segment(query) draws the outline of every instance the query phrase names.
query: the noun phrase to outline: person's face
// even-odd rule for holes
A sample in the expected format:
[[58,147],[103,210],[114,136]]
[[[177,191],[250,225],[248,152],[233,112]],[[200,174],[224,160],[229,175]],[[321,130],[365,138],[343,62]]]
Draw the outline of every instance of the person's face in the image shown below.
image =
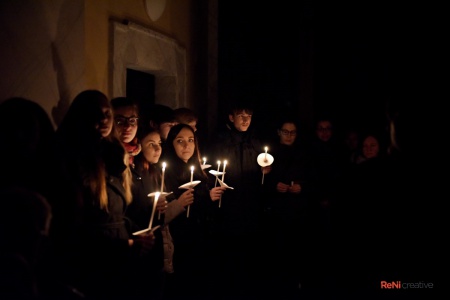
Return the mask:
[[297,129],[294,123],[284,123],[281,128],[281,129],[278,130],[278,134],[280,138],[280,144],[291,146],[294,143],[297,135]]
[[332,135],[332,126],[330,122],[328,121],[321,121],[317,123],[316,134],[319,139],[325,142],[329,141]]
[[195,142],[194,133],[190,130],[186,128],[183,128],[176,137],[173,142],[173,145],[176,153],[178,157],[186,163],[192,156],[194,154],[195,148]]
[[154,164],[158,162],[161,155],[161,139],[159,133],[156,132],[152,132],[144,137],[141,141],[142,152],[145,158],[149,163]]
[[234,124],[234,126],[238,131],[243,132],[247,131],[251,123],[252,117],[252,115],[247,113],[243,110],[242,112],[230,114],[229,116],[229,120]]
[[363,154],[366,158],[370,159],[371,158],[377,157],[379,152],[379,144],[377,139],[372,136],[368,136],[368,137],[364,139],[363,144]]
[[136,134],[138,127],[138,118],[137,113],[133,107],[127,106],[129,107],[121,107],[115,110],[115,117],[114,117],[116,124],[117,131],[122,142],[126,143],[130,143],[134,138]]
[[160,124],[159,129],[160,135],[162,140],[166,141],[169,132],[171,128],[177,124],[176,122],[164,122]]
[[102,111],[102,115],[100,119],[96,125],[96,129],[98,130],[102,137],[106,137],[111,133],[113,125],[113,117],[111,108],[108,106],[103,106],[101,110]]

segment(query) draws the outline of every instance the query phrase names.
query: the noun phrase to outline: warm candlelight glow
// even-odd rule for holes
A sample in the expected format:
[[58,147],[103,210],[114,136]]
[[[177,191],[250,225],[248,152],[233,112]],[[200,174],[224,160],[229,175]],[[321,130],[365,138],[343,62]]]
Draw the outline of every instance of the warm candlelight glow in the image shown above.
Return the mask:
[[206,163],[206,157],[203,157],[203,165],[207,164]]
[[268,149],[267,145],[264,149],[265,149],[265,153],[267,153]]
[[193,179],[194,166],[192,166],[190,167],[191,171],[191,176],[190,180],[192,183]]

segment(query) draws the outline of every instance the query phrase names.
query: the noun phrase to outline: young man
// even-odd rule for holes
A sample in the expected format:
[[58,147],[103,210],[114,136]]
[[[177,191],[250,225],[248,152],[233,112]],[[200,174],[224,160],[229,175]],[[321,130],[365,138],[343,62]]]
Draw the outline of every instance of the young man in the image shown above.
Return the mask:
[[243,293],[254,293],[259,291],[255,287],[262,282],[258,279],[261,274],[258,270],[256,257],[260,249],[261,221],[263,210],[262,187],[261,183],[262,171],[257,162],[258,155],[264,151],[264,146],[256,136],[254,131],[250,128],[254,111],[247,105],[237,104],[229,112],[226,127],[223,131],[218,133],[216,141],[212,145],[211,152],[217,160],[221,160],[220,171],[222,171],[226,160],[226,170],[223,178],[225,183],[232,188],[223,194],[219,210],[220,218],[218,257],[222,266],[220,274],[227,283],[223,284],[233,296]]

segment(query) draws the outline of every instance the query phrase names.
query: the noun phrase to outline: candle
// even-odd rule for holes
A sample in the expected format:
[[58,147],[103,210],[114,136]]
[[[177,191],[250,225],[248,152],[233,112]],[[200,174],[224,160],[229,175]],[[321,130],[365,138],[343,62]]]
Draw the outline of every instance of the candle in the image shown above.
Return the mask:
[[149,229],[153,228],[152,227],[153,220],[156,208],[157,203],[159,198],[160,193],[158,191],[155,195],[155,196],[153,204],[153,208],[149,224]]
[[206,157],[203,157],[203,165],[207,164],[206,163]]
[[[217,174],[220,170],[220,166],[221,162],[220,160],[218,161],[217,162],[218,166],[217,170]],[[218,173],[216,176],[215,187],[217,186],[218,177]]]
[[161,186],[160,191],[163,192],[164,184],[164,179],[166,164],[164,161],[162,164],[162,173]]
[[266,163],[267,159],[267,154],[268,148],[266,145],[265,149],[265,153],[264,160]]
[[[162,164],[162,173],[161,186],[160,190],[162,194],[164,187],[164,179],[166,164],[164,161]],[[158,215],[158,221],[161,217],[161,213],[159,210]]]
[[[191,184],[193,182],[193,178],[194,166],[192,166],[190,167],[191,171],[191,176],[190,180]],[[190,209],[190,204],[187,209],[187,217],[189,217]]]
[[224,181],[224,178],[226,166],[227,164],[227,160],[225,160],[223,166],[225,167],[223,167],[222,182]]

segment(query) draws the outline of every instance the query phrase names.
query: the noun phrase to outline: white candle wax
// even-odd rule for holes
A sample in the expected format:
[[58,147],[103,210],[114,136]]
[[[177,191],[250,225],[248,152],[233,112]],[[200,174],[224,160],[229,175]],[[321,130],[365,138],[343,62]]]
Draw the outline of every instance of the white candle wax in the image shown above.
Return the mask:
[[227,163],[227,160],[225,160],[223,166],[224,166],[223,170],[222,179],[222,183],[224,181],[224,177]]
[[164,184],[164,180],[165,172],[166,164],[167,163],[163,162],[162,167],[162,173],[161,186],[160,191],[163,192]]
[[156,206],[159,198],[160,193],[158,191],[155,195],[155,196],[153,204],[153,208],[149,224],[149,228],[152,228],[152,226],[154,215],[156,210]]
[[217,171],[217,173],[215,183],[215,188],[217,186],[218,174],[219,170],[220,172],[220,167],[221,161],[217,161],[218,166]]

